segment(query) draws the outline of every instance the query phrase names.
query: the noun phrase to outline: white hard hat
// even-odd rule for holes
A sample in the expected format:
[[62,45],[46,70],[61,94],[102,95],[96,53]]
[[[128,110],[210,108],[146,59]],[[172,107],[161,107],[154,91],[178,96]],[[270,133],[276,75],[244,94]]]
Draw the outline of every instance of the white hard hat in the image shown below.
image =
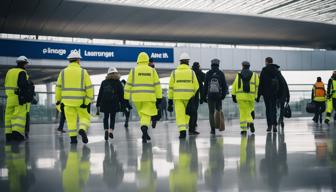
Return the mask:
[[70,59],[68,60],[73,59],[81,59],[82,58],[80,54],[77,50],[73,50],[75,51],[71,51],[69,55],[68,54],[67,59]]
[[107,74],[108,72],[108,74],[113,73],[118,73],[117,69],[114,67],[110,67],[108,70]]
[[190,58],[188,54],[184,52],[180,55],[180,59],[178,60],[190,60]]
[[19,56],[16,60],[16,63],[21,63],[22,62],[29,63],[29,61],[27,57],[23,56]]

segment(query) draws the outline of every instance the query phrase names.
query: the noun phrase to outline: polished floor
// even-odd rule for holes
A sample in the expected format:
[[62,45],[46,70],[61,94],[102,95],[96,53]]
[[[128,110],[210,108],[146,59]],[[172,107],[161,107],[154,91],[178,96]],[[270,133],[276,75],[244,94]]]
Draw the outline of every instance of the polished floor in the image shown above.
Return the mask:
[[284,130],[274,134],[266,134],[265,120],[256,120],[256,134],[241,137],[239,131],[239,121],[226,122],[226,131],[218,134],[215,138],[210,136],[208,121],[199,121],[198,130],[202,133],[196,137],[190,137],[184,141],[178,140],[178,133],[174,122],[160,122],[156,129],[150,130],[152,143],[142,144],[136,122],[132,123],[127,131],[120,122],[116,125],[115,138],[108,142],[104,142],[102,124],[93,124],[90,130],[88,145],[79,144],[75,147],[70,146],[69,139],[66,134],[61,135],[55,131],[57,125],[51,124],[32,125],[30,139],[24,143],[6,145],[2,134],[0,142],[0,191],[44,191],[48,192],[57,191],[88,191],[92,192],[105,191],[141,191],[145,192],[158,191],[179,191],[183,192],[196,191],[330,191],[336,190],[336,126],[317,126],[312,123],[310,118],[294,118],[286,121]]

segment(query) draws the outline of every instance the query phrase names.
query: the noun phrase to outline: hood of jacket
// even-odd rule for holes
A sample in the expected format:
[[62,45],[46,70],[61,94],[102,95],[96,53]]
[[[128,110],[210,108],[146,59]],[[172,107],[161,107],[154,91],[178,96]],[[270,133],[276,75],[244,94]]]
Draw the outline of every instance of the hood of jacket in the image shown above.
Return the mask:
[[120,78],[120,74],[118,73],[111,73],[107,75],[106,78],[108,80],[119,80]]
[[219,66],[217,65],[211,65],[211,70],[219,70]]

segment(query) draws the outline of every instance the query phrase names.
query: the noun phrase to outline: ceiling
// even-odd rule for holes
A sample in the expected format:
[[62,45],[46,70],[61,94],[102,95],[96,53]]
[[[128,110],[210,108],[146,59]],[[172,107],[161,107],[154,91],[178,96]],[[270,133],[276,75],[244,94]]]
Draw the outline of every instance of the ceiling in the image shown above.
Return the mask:
[[220,13],[227,13],[251,15],[259,15],[280,18],[301,20],[336,24],[336,0],[79,0],[77,1],[95,2],[110,3],[124,5],[129,5],[156,8],[165,8],[181,10],[206,11]]
[[[295,21],[290,20],[231,14],[175,10],[167,9],[157,9],[142,7],[78,1],[60,0],[45,1],[37,0],[22,1],[18,0],[2,0],[0,10],[0,33],[7,33],[37,35],[58,36],[92,38],[115,39],[150,41],[185,42],[202,43],[234,44],[255,45],[269,45],[303,47],[331,49],[336,49],[336,25],[312,22]],[[181,0],[181,5],[188,1]]]

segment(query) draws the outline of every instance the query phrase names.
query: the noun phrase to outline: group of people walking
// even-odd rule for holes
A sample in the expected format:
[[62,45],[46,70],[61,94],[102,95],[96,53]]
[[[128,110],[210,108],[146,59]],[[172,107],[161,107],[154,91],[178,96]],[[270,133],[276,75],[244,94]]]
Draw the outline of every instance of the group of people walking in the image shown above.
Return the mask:
[[[138,54],[136,66],[130,70],[127,81],[120,81],[120,75],[115,67],[109,67],[106,78],[101,84],[96,104],[98,112],[104,112],[104,140],[112,139],[116,116],[117,112],[122,111],[128,120],[132,107],[132,101],[140,118],[140,129],[142,133],[142,139],[144,143],[151,140],[148,130],[150,126],[154,127],[161,116],[160,104],[162,100],[162,90],[159,76],[155,68],[153,61],[144,51]],[[222,102],[230,92],[224,74],[220,69],[220,59],[211,59],[211,68],[205,75],[200,68],[200,64],[196,62],[189,68],[190,58],[187,53],[181,53],[179,60],[179,65],[170,75],[168,94],[168,104],[167,108],[169,112],[175,111],[176,119],[176,124],[179,130],[179,138],[184,139],[188,135],[198,135],[197,126],[197,112],[199,104],[208,103],[209,111],[210,133],[214,135],[219,124],[215,114],[222,111]],[[262,70],[260,76],[255,72],[251,71],[249,61],[243,61],[241,70],[236,76],[232,86],[232,101],[237,104],[239,109],[241,134],[245,135],[249,131],[255,133],[254,120],[255,116],[254,107],[255,103],[260,101],[261,96],[263,96],[266,108],[267,126],[267,132],[277,132],[277,125],[284,126],[283,117],[284,106],[289,102],[290,96],[287,84],[278,67],[270,56],[264,60],[266,65]],[[77,136],[80,135],[83,143],[88,143],[87,132],[90,126],[90,107],[94,99],[93,87],[88,72],[80,66],[81,56],[78,51],[72,51],[68,56],[69,65],[59,73],[56,86],[56,105],[62,113],[63,123],[66,118],[68,133],[73,144],[77,143]],[[27,105],[31,102],[31,89],[28,81],[28,77],[25,67],[29,62],[26,57],[22,56],[17,59],[17,67],[10,70],[6,76],[5,85],[7,98],[6,115],[6,141],[25,139],[24,129],[26,121],[26,114],[29,110]],[[335,107],[336,99],[335,83],[336,76],[335,71],[332,78],[328,84],[328,106],[331,102],[331,108]],[[313,92],[315,102],[323,102],[319,100],[320,93],[317,91]],[[318,78],[318,82],[313,90],[320,90],[321,84]],[[280,110],[279,118],[277,121],[277,105]],[[316,121],[321,117],[316,112]],[[327,115],[326,122],[330,117],[331,111]],[[124,127],[128,127],[127,120]]]

